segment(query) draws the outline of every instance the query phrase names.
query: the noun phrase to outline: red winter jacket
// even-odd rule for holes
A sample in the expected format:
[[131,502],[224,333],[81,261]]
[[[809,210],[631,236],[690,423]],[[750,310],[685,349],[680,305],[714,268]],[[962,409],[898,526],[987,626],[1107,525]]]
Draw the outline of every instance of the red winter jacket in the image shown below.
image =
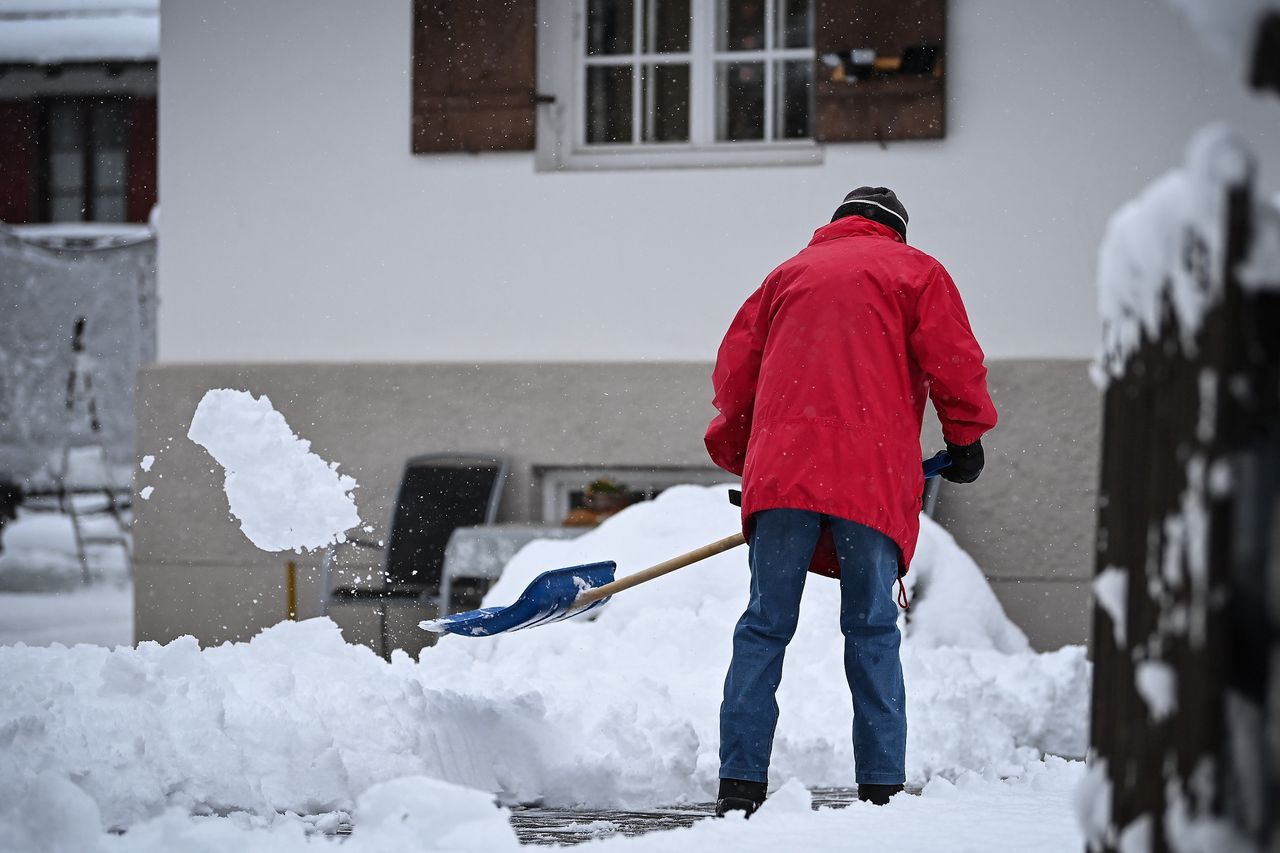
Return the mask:
[[[946,270],[932,257],[906,245],[894,229],[851,215],[818,229],[808,247],[773,271],[739,310],[721,344],[713,376],[717,411],[704,439],[711,458],[719,467],[743,477],[743,529],[753,513],[772,508],[801,508],[855,521],[884,533],[900,545],[904,575],[916,547],[923,486],[920,438],[926,396],[932,397],[946,440],[961,445],[976,441],[996,424],[997,416],[986,387],[983,354],[972,333],[960,296]],[[825,533],[809,570],[834,577],[840,572],[829,533]]]

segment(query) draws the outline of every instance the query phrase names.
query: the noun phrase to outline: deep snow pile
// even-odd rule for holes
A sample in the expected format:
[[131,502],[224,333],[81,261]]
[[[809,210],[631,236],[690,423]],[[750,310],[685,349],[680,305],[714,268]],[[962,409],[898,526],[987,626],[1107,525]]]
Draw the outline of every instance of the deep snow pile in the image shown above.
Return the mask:
[[[711,798],[717,771],[717,709],[732,626],[746,599],[745,548],[621,594],[591,622],[577,620],[493,638],[448,638],[416,662],[400,653],[388,664],[363,647],[346,645],[328,620],[280,624],[246,643],[201,650],[190,638],[136,649],[0,647],[0,767],[0,811],[12,807],[41,774],[71,780],[94,801],[105,826],[129,827],[174,805],[185,813],[349,811],[372,785],[421,774],[522,800],[541,799],[551,804],[644,805]],[[918,600],[903,653],[909,700],[909,775],[913,782],[988,768],[994,773],[1015,773],[1042,753],[1084,753],[1089,667],[1079,646],[1035,655],[1005,618],[977,570],[941,529],[926,521],[913,580]],[[848,697],[842,671],[835,582],[813,576],[806,592],[800,630],[788,654],[773,781],[795,777],[809,785],[848,784],[852,779]],[[686,486],[628,510],[576,541],[533,543],[518,555],[488,601],[507,602],[538,569],[618,557],[622,574],[722,535],[739,524],[723,489]]]
[[[592,622],[580,619],[489,638],[447,637],[421,659],[431,683],[473,684],[487,696],[516,695],[536,687],[551,721],[581,735],[583,746],[574,773],[554,775],[556,788],[542,793],[556,802],[589,800],[627,804],[705,799],[712,793],[718,770],[718,708],[733,626],[745,606],[748,577],[745,548],[739,548],[620,594]],[[1032,653],[1022,632],[1007,619],[977,566],[938,525],[922,517],[921,539],[908,583],[914,602],[902,654],[909,702],[908,777],[918,783],[937,773],[1019,762],[1043,752],[1081,756],[1085,752],[1089,670],[1082,647],[1070,647],[1045,656]],[[810,575],[802,603],[800,627],[789,648],[779,702],[782,712],[773,753],[774,781],[795,776],[810,785],[843,785],[852,782],[851,705],[843,674],[837,582]],[[722,487],[681,486],[631,508],[576,540],[532,542],[511,562],[485,600],[487,607],[511,602],[541,570],[615,558],[620,577],[730,533],[741,523]]]
[[337,463],[328,463],[310,450],[310,443],[294,434],[282,414],[274,410],[268,397],[255,398],[249,392],[225,389],[207,391],[196,409],[187,437],[206,448],[226,471],[224,487],[232,514],[240,521],[243,533],[258,547],[267,551],[315,549],[345,540],[344,532],[361,523],[351,493],[357,486],[355,479],[337,473]]

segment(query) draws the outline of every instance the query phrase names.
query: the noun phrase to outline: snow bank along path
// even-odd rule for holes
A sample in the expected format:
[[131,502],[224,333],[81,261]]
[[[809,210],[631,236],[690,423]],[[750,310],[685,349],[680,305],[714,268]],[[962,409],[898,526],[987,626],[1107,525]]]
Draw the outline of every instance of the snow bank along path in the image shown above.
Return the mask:
[[[777,790],[750,823],[733,816],[723,821],[703,821],[693,827],[634,838],[615,837],[584,843],[582,850],[608,849],[636,853],[700,853],[711,850],[763,853],[797,850],[890,850],[896,853],[1002,853],[1077,853],[1084,843],[1070,807],[1071,793],[1083,773],[1083,764],[1052,759],[1028,764],[1014,777],[1000,782],[990,774],[963,773],[954,784],[938,776],[925,788],[923,797],[899,796],[884,809],[856,802],[846,809],[811,811],[809,794],[794,780]],[[353,836],[341,841],[315,833],[325,825],[288,815],[193,818],[176,809],[138,824],[121,836],[102,835],[95,803],[70,781],[45,773],[17,803],[31,819],[10,828],[15,849],[73,853],[169,853],[173,851],[236,851],[240,853],[290,853],[323,849],[345,853],[515,853],[520,850],[504,809],[495,808],[488,795],[424,777],[408,777],[370,787],[357,801]]]
[[[105,827],[132,827],[175,806],[184,813],[317,813],[351,809],[374,785],[421,774],[522,801],[607,806],[643,806],[711,798],[717,774],[717,709],[733,624],[746,601],[746,551],[740,548],[618,596],[594,621],[577,620],[491,638],[447,637],[415,662],[400,652],[387,664],[365,647],[347,645],[329,620],[279,624],[248,642],[201,650],[192,638],[134,648],[0,646],[0,820],[23,821],[19,804],[29,786],[72,784],[88,797]],[[1021,773],[1043,753],[1084,754],[1089,667],[1080,646],[1037,655],[1005,616],[975,565],[943,530],[926,520],[911,580],[916,598],[903,652],[909,702],[908,774],[913,782],[986,768],[996,774]],[[808,786],[849,784],[854,777],[849,730],[851,708],[842,672],[836,583],[812,576],[804,599],[800,630],[788,653],[774,763],[774,784],[795,777]],[[486,603],[507,603],[539,570],[612,557],[627,572],[721,536],[739,523],[722,487],[683,486],[628,510],[575,541],[531,543],[514,560]]]
[[351,476],[337,474],[337,463],[327,463],[310,450],[310,443],[296,436],[265,395],[256,399],[247,391],[219,389],[207,392],[197,407],[187,437],[207,449],[226,471],[224,487],[232,514],[240,520],[243,533],[259,548],[268,551],[315,549],[346,540],[343,532],[361,523],[351,493],[358,485]]

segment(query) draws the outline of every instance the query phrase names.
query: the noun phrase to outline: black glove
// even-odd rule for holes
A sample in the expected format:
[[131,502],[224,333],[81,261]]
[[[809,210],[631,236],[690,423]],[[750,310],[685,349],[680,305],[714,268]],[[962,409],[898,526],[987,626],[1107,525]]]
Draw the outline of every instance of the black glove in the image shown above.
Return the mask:
[[979,476],[984,466],[984,454],[980,440],[967,445],[956,445],[946,441],[947,450],[951,458],[951,465],[941,471],[940,476],[952,483],[965,484],[974,482]]

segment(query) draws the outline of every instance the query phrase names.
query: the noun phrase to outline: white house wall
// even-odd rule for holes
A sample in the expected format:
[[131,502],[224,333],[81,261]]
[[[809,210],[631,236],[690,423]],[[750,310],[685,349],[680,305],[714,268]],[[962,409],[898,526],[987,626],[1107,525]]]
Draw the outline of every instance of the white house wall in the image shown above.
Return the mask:
[[994,358],[1075,358],[1091,356],[1098,338],[1092,284],[1097,246],[1108,214],[1177,160],[1188,134],[1206,121],[1223,118],[1241,129],[1264,153],[1263,176],[1280,175],[1280,108],[1249,97],[1210,59],[1166,0],[953,0],[950,5],[947,138],[940,142],[830,145],[820,166],[551,173],[535,171],[533,153],[415,156],[410,153],[410,0],[225,0],[166,0],[163,6],[160,157],[160,356],[165,361],[516,361],[709,360],[735,307],[771,267],[802,246],[847,190],[862,183],[894,186],[912,214],[911,242],[946,262],[960,285],[981,340]]

